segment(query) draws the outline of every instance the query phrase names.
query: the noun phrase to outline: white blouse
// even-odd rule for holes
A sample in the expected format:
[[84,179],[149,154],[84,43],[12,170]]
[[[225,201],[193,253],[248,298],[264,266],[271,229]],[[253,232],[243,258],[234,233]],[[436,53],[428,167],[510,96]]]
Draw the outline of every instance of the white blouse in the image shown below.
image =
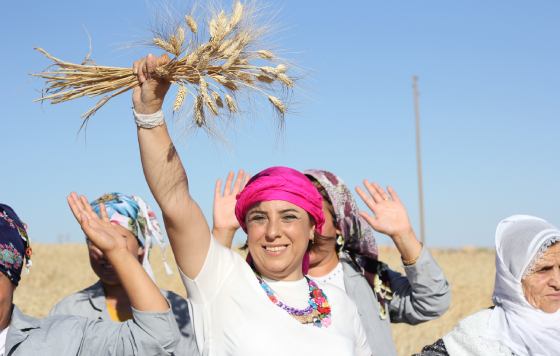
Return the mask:
[[[343,291],[333,286],[321,286],[330,304],[332,324],[326,328],[321,328],[308,324],[302,324],[269,300],[250,267],[239,254],[221,245],[212,237],[208,253],[204,265],[195,279],[191,280],[181,272],[181,277],[193,306],[193,321],[196,339],[199,349],[204,356],[225,355],[259,356],[263,355],[278,356],[316,355],[351,356],[370,356],[371,352],[355,305]],[[299,281],[267,281],[281,300],[292,307],[301,308],[305,306],[309,293],[307,282],[303,279]]]
[[4,356],[5,352],[5,347],[7,334],[9,329],[9,326],[5,328],[0,332],[0,356]]
[[308,276],[313,280],[322,288],[326,284],[333,285],[341,289],[346,292],[344,281],[344,273],[343,268],[341,263],[339,262],[335,268],[327,274],[323,276],[319,277],[314,277]]

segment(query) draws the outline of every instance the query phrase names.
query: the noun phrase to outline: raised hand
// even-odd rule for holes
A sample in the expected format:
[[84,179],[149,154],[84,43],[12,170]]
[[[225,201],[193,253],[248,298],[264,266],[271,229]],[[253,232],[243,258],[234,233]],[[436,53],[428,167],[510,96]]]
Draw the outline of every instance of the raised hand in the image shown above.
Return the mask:
[[116,226],[110,222],[104,204],[100,204],[100,217],[94,212],[85,196],[79,196],[74,192],[67,197],[68,203],[72,212],[88,239],[105,254],[118,250],[127,250],[126,237],[121,234]]
[[134,109],[141,114],[151,114],[156,112],[161,109],[164,98],[171,84],[167,79],[159,77],[156,72],[156,68],[163,66],[170,61],[169,57],[165,54],[160,57],[149,54],[149,55],[133,63],[133,73],[137,75],[140,86],[134,88],[133,93],[133,99]]
[[421,244],[417,241],[406,210],[399,197],[392,187],[387,187],[387,193],[378,183],[371,183],[367,180],[364,180],[364,186],[367,191],[367,193],[359,187],[355,190],[374,215],[361,211],[360,214],[376,231],[388,235],[393,241],[400,252],[404,261],[415,261],[421,250]]
[[229,172],[225,182],[225,186],[222,193],[222,179],[217,179],[215,187],[213,209],[213,234],[216,239],[225,246],[231,247],[232,240],[236,231],[240,226],[236,218],[235,214],[236,196],[244,187],[250,177],[243,170],[239,170],[234,182],[234,172]]
[[368,207],[375,214],[373,215],[364,212],[360,212],[361,216],[377,231],[393,237],[400,237],[411,232],[412,228],[405,208],[401,202],[396,192],[390,187],[388,187],[388,195],[378,183],[371,183],[367,180],[364,180],[364,186],[369,194],[365,193],[360,187],[356,187],[356,191],[360,197]]
[[104,253],[115,270],[134,309],[147,312],[168,312],[169,304],[162,295],[159,289],[141,266],[137,258],[127,250],[126,237],[119,232],[118,226],[111,223],[107,214],[104,204],[100,204],[100,217],[94,212],[85,196],[78,196],[74,191],[67,198],[71,210],[89,240]]

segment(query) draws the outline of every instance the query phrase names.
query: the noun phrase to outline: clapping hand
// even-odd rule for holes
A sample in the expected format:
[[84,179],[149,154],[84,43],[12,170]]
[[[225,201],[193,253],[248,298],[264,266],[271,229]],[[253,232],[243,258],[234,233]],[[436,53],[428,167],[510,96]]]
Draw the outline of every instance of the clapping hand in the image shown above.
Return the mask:
[[213,234],[224,246],[231,246],[231,242],[236,231],[240,226],[235,215],[236,196],[244,187],[250,176],[240,169],[234,182],[234,172],[230,172],[226,179],[224,189],[222,193],[222,179],[217,179],[215,187],[213,209]]
[[122,249],[127,250],[126,237],[121,234],[115,225],[113,225],[110,221],[104,204],[100,204],[100,213],[101,217],[94,212],[85,196],[79,196],[74,192],[67,197],[68,203],[72,212],[88,239],[105,254]]

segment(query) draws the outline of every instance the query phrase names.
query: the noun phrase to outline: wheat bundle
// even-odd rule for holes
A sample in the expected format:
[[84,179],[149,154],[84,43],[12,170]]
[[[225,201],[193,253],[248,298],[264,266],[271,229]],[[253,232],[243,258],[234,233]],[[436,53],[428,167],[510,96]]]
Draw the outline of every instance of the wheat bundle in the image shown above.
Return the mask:
[[[280,89],[293,88],[294,80],[286,74],[287,68],[285,64],[279,63],[273,52],[266,49],[256,49],[257,42],[263,31],[255,26],[251,20],[251,12],[246,10],[240,2],[236,1],[230,14],[226,14],[223,10],[215,13],[208,22],[209,39],[203,43],[197,43],[199,27],[193,16],[187,15],[176,28],[167,35],[156,35],[151,43],[174,56],[168,63],[156,69],[156,74],[179,86],[173,106],[173,111],[178,111],[185,103],[188,95],[193,96],[193,121],[197,126],[208,128],[207,113],[214,117],[224,114],[234,114],[238,112],[237,94],[242,91],[257,93],[267,98],[283,121],[286,110],[286,104],[273,94]],[[64,61],[53,56],[41,48],[35,48],[53,62],[50,69],[33,75],[47,80],[43,96],[35,101],[48,101],[55,104],[86,96],[91,97],[105,95],[92,108],[82,115],[85,122],[112,98],[140,85],[131,68],[108,67],[91,64],[77,64]],[[276,65],[262,65],[272,63]]]

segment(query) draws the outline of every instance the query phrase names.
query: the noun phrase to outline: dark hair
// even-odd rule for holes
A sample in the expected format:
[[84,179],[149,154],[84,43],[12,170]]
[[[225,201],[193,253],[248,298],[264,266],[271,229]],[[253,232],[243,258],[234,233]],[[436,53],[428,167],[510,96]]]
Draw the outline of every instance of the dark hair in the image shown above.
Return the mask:
[[307,175],[306,176],[312,183],[318,191],[325,202],[326,201],[328,204],[328,209],[333,219],[334,224],[337,225],[337,221],[332,202],[326,190],[315,178],[310,175],[305,174]]
[[[327,208],[332,218],[334,226],[338,227],[337,217],[336,216],[332,202],[330,198],[326,189],[322,186],[320,182],[310,175],[306,174],[306,176],[312,183],[318,191],[323,199],[327,204]],[[342,246],[335,242],[335,248],[337,253],[339,253],[342,247]],[[333,238],[331,237],[319,235],[318,234],[316,238],[323,239],[327,240]]]

